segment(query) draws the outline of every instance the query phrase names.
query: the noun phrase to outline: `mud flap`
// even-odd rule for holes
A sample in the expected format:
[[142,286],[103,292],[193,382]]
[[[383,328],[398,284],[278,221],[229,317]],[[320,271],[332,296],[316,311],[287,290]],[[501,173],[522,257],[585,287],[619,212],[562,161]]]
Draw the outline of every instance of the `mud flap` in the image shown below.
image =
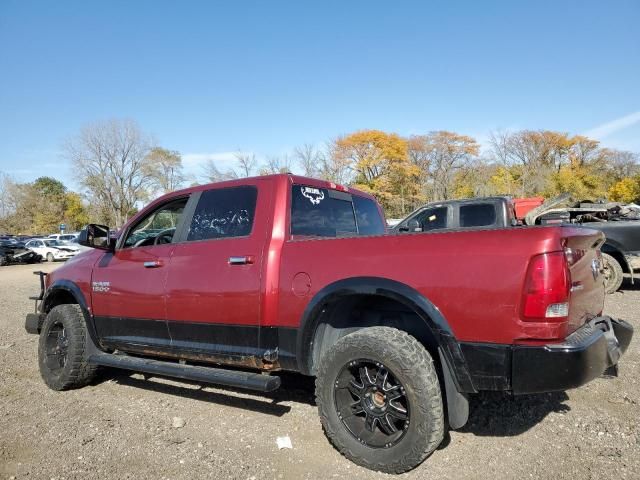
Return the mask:
[[454,430],[461,428],[467,423],[469,415],[469,403],[467,395],[459,392],[455,384],[452,374],[443,354],[439,348],[439,357],[442,368],[445,387],[445,393],[449,427]]

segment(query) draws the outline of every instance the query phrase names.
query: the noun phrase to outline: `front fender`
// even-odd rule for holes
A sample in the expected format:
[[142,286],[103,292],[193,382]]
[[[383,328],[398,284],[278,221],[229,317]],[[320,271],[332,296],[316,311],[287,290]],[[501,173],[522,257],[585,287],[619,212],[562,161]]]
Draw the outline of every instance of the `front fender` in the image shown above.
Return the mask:
[[69,280],[63,279],[59,279],[49,285],[44,294],[40,307],[41,314],[46,315],[54,306],[65,303],[70,303],[69,300],[71,298],[81,307],[89,335],[95,345],[99,345],[96,331],[92,316],[86,299],[84,294],[77,284]]

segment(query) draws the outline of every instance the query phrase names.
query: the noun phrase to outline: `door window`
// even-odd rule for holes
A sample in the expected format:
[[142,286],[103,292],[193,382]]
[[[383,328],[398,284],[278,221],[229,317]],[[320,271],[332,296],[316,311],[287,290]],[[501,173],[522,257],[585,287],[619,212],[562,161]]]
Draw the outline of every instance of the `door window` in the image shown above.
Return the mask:
[[257,197],[257,188],[252,186],[242,186],[229,188],[214,189],[203,192],[196,207],[188,232],[187,241],[197,241],[213,239],[246,236],[250,235],[254,221]]
[[429,231],[431,230],[447,228],[447,220],[448,208],[444,206],[424,210],[423,212],[419,213],[416,219],[420,224],[422,231]]
[[176,229],[182,217],[184,209],[188,199],[183,198],[164,205],[144,217],[133,226],[129,231],[124,243],[124,248],[130,248],[153,245],[172,243]]

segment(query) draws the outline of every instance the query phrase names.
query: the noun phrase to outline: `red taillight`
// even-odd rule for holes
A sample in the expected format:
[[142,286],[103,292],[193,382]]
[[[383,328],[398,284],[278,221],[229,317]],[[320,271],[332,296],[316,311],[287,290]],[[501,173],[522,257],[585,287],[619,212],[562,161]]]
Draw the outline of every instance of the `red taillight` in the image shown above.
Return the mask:
[[555,252],[538,255],[532,258],[529,265],[523,294],[522,313],[523,319],[527,321],[554,322],[561,322],[566,320],[568,315],[571,280],[567,260],[563,252]]

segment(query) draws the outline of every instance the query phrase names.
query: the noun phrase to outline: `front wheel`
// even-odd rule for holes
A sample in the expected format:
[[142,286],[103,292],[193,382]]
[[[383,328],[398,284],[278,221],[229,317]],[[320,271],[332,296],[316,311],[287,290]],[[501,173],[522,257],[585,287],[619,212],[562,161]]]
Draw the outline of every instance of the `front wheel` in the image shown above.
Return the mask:
[[97,366],[87,362],[86,342],[87,332],[82,311],[78,305],[72,304],[65,304],[54,307],[47,315],[43,323],[40,335],[38,352],[40,373],[47,386],[54,390],[64,390],[81,387],[86,385],[94,378]]
[[374,327],[363,329],[343,337],[334,344],[321,359],[316,380],[316,399],[322,424],[327,437],[341,453],[354,462],[369,469],[390,473],[400,473],[413,469],[437,448],[444,436],[444,421],[442,397],[437,374],[432,358],[426,350],[416,339],[405,332],[390,327]]
[[603,267],[603,271],[605,282],[605,290],[608,295],[616,292],[621,287],[624,277],[622,268],[619,262],[613,257],[605,253],[602,253]]
[[52,253],[47,253],[46,256],[47,262],[52,262],[54,261],[54,257]]

